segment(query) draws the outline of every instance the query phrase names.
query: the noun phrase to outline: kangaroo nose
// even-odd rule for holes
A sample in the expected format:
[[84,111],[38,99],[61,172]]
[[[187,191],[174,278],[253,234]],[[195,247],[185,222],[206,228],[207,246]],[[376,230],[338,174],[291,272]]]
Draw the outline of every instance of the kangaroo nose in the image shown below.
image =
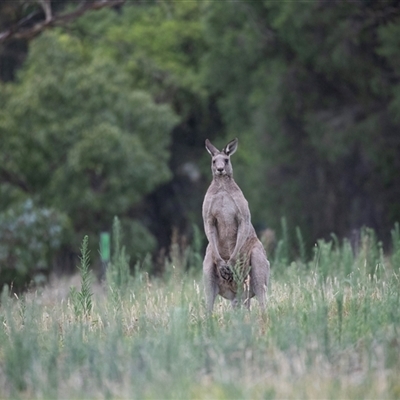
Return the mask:
[[218,172],[221,172],[225,169],[223,167],[217,167]]

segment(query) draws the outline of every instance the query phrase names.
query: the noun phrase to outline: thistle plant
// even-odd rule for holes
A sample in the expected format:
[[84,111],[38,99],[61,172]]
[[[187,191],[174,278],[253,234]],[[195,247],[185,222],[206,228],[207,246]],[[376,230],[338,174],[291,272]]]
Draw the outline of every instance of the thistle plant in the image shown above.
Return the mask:
[[[239,258],[235,264],[235,265],[231,267],[231,268],[233,279],[237,286],[237,290],[236,297],[238,301],[238,304],[240,304],[242,299],[243,293],[245,289],[245,283],[246,279],[250,272],[251,266],[245,266],[245,264],[243,260]],[[246,288],[247,292],[248,288]]]
[[81,290],[79,291],[74,287],[70,287],[70,296],[72,303],[74,311],[76,317],[86,316],[90,316],[93,307],[92,300],[93,294],[91,290],[91,277],[89,269],[90,265],[90,252],[88,248],[88,236],[86,235],[83,240],[81,249],[80,264],[78,267],[81,277]]

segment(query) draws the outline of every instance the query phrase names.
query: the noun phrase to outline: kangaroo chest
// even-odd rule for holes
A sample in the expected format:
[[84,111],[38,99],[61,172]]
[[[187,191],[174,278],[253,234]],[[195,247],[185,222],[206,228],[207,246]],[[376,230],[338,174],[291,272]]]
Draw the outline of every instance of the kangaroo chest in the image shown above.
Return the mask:
[[232,196],[224,191],[220,191],[214,198],[212,203],[210,212],[214,218],[217,225],[218,231],[220,233],[224,236],[230,236],[228,230],[233,228],[237,227],[238,221],[238,215],[240,211],[238,207],[237,203]]
[[210,209],[210,214],[212,215],[217,233],[217,244],[222,258],[229,259],[235,247],[237,239],[237,234],[241,211],[239,208],[237,200],[230,194],[225,191],[219,191],[214,197]]

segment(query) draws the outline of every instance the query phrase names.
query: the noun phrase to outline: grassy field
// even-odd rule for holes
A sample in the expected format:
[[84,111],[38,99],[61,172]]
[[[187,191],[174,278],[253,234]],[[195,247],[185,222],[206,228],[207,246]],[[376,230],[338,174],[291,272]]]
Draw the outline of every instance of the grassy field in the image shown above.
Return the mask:
[[147,273],[138,271],[131,278],[128,274],[125,254],[118,250],[103,284],[91,282],[87,259],[83,257],[80,274],[71,278],[55,279],[46,287],[18,297],[4,290],[1,298],[0,315],[0,398],[133,398],[156,399],[175,398],[216,399],[333,398],[400,398],[400,285],[399,280],[400,242],[398,229],[393,231],[393,249],[390,256],[385,256],[373,233],[364,230],[356,256],[348,243],[318,242],[312,262],[298,260],[289,264],[279,250],[273,262],[267,309],[262,315],[255,299],[250,310],[231,310],[227,301],[218,299],[213,316],[206,317],[200,271],[196,267],[187,271],[177,260],[168,263],[164,277],[150,279]]

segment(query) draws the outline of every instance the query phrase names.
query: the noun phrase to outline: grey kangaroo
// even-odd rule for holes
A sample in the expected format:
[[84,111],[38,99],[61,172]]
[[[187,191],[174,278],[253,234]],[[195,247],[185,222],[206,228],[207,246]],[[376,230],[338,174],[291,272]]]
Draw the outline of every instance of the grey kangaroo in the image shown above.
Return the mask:
[[209,242],[203,263],[203,273],[206,299],[207,311],[212,312],[215,299],[218,294],[231,301],[233,307],[237,306],[242,300],[249,309],[251,298],[255,295],[262,309],[264,309],[266,293],[269,278],[270,266],[263,246],[258,238],[252,225],[248,203],[239,187],[233,179],[233,172],[230,157],[237,150],[238,139],[231,140],[220,152],[207,138],[205,146],[212,158],[211,166],[213,178],[204,199],[202,211],[205,233]]

